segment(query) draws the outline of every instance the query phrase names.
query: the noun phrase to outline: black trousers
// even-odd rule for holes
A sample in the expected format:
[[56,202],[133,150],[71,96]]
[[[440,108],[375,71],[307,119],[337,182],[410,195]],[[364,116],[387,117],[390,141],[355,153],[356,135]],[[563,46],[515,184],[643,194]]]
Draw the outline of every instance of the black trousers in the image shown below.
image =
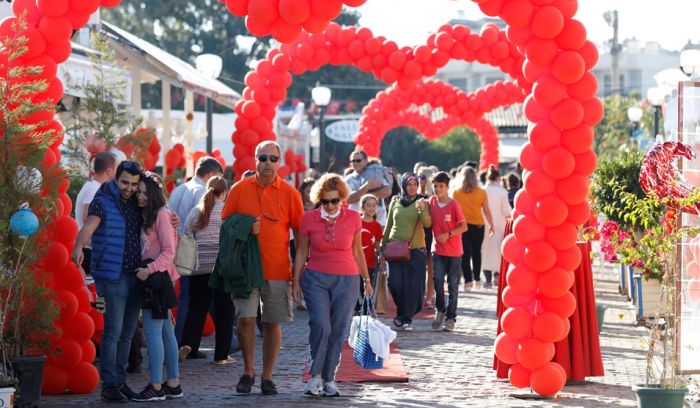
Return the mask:
[[425,249],[411,249],[411,260],[403,262],[389,262],[388,288],[397,307],[397,314],[396,319],[402,323],[411,323],[414,316],[421,311],[426,287],[425,283],[426,277],[426,253]]
[[208,284],[211,274],[190,276],[189,299],[189,308],[185,322],[181,346],[187,345],[191,347],[193,352],[198,352],[200,345],[202,331],[206,320],[206,316],[213,297],[214,305],[213,319],[215,326],[215,351],[214,360],[225,360],[228,356],[233,333],[234,307],[230,294],[210,288]]
[[484,238],[485,229],[484,225],[478,225],[468,224],[468,229],[462,236],[463,255],[462,256],[462,270],[465,283],[473,281],[480,281],[481,259],[481,249]]

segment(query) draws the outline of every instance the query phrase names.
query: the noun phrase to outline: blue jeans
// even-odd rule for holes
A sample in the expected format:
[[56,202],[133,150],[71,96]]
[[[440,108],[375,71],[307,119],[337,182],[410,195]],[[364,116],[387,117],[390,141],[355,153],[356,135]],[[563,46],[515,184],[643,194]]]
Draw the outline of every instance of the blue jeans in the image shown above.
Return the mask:
[[178,344],[181,344],[187,315],[189,310],[189,285],[190,281],[188,276],[183,276],[179,278],[180,285],[178,303],[175,330],[175,334]]
[[121,274],[119,282],[113,282],[95,279],[95,284],[98,295],[105,298],[106,308],[104,316],[104,330],[100,347],[99,369],[103,387],[118,385],[126,382],[126,369],[132,338],[136,330],[138,317],[142,302],[143,295],[142,286],[137,284],[135,275]]
[[413,317],[422,309],[422,305],[425,292],[426,268],[426,254],[425,249],[411,249],[411,258],[409,261],[389,262],[388,287],[397,308],[397,313],[396,320],[400,321],[402,324],[411,323]]
[[171,320],[171,315],[169,311],[167,319],[156,319],[152,318],[152,309],[143,309],[143,325],[148,349],[151,384],[159,384],[163,382],[163,364],[167,365],[168,379],[175,379],[179,378],[178,354],[178,348]]
[[321,374],[323,381],[335,381],[335,376],[340,360],[343,344],[348,336],[354,306],[359,296],[359,275],[334,275],[315,271],[307,269],[301,278],[300,283],[308,310],[310,331],[309,341],[312,363],[311,361],[310,373],[312,377]]
[[[436,295],[436,309],[441,312],[446,312],[446,319],[456,319],[457,306],[458,302],[458,292],[461,275],[461,267],[462,257],[458,256],[452,257],[433,254],[434,274],[433,278]],[[449,298],[446,307],[445,303],[444,283],[447,277]]]

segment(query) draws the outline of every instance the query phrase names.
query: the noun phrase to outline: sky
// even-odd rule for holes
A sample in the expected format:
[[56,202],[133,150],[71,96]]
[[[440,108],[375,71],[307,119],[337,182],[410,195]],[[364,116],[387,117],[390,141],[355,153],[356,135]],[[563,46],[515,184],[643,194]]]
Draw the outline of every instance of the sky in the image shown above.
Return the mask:
[[[626,38],[636,37],[642,44],[646,42],[659,42],[663,48],[670,50],[680,50],[689,39],[696,43],[700,42],[700,0],[664,0],[660,1],[642,0],[579,0],[579,9],[575,17],[587,27],[589,39],[599,45],[612,37],[612,28],[608,26],[603,17],[604,11],[618,9],[620,42]],[[422,44],[429,33],[434,31],[452,18],[459,17],[472,20],[477,20],[485,16],[471,0],[368,0],[365,4],[357,9],[361,15],[360,24],[371,29],[375,35],[382,35],[397,42],[400,46]]]

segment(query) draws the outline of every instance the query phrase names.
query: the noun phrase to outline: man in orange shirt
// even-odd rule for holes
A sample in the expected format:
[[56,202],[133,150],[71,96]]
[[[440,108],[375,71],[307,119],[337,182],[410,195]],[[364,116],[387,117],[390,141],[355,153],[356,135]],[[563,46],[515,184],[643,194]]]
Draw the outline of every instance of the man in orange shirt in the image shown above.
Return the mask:
[[[261,390],[263,395],[277,395],[276,385],[272,382],[272,373],[281,343],[281,323],[291,321],[292,315],[290,306],[291,268],[289,253],[289,232],[291,227],[296,241],[303,213],[303,206],[300,193],[277,175],[281,158],[280,148],[275,142],[265,141],[256,146],[256,177],[250,177],[237,182],[230,191],[222,212],[223,220],[233,214],[244,214],[259,218],[252,226],[251,233],[257,235],[260,247],[265,284],[261,289],[255,288],[248,299],[235,299],[234,303],[238,314],[237,333],[244,360],[244,372],[235,388],[238,393],[250,393],[255,380],[254,355],[255,338],[254,330],[258,306],[262,300],[262,317],[264,337],[263,344],[263,370],[261,378]],[[221,252],[231,248],[220,248]]]

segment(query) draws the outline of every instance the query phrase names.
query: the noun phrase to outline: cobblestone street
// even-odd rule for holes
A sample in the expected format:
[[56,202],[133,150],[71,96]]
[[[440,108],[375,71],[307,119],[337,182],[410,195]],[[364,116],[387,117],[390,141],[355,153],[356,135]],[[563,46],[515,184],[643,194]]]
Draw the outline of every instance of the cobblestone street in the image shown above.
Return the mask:
[[[496,325],[495,315],[496,289],[460,293],[457,330],[453,333],[431,331],[429,319],[414,321],[414,332],[399,332],[397,342],[410,379],[408,383],[340,383],[342,397],[334,399],[308,397],[303,395],[302,373],[305,359],[307,334],[307,317],[305,312],[298,312],[294,322],[284,327],[283,346],[274,379],[281,394],[273,397],[262,397],[259,393],[259,376],[252,395],[239,397],[233,389],[243,369],[239,353],[235,364],[223,367],[213,365],[210,360],[190,360],[180,365],[185,396],[182,400],[154,403],[158,406],[187,407],[261,406],[290,407],[323,406],[440,407],[540,407],[544,406],[579,407],[636,407],[636,398],[630,386],[641,382],[644,372],[642,341],[647,329],[635,325],[633,310],[617,292],[616,269],[593,262],[598,301],[608,306],[601,342],[606,376],[593,378],[581,385],[568,385],[553,399],[537,400],[519,399],[512,396],[527,394],[527,390],[517,390],[504,380],[497,380],[491,367],[493,356],[492,348]],[[41,405],[49,407],[102,406],[98,391],[90,395],[43,397]],[[148,381],[144,370],[143,374],[129,376],[131,388],[140,388]],[[213,341],[211,337],[204,340],[204,351],[212,354]],[[257,372],[261,371],[259,340]]]

